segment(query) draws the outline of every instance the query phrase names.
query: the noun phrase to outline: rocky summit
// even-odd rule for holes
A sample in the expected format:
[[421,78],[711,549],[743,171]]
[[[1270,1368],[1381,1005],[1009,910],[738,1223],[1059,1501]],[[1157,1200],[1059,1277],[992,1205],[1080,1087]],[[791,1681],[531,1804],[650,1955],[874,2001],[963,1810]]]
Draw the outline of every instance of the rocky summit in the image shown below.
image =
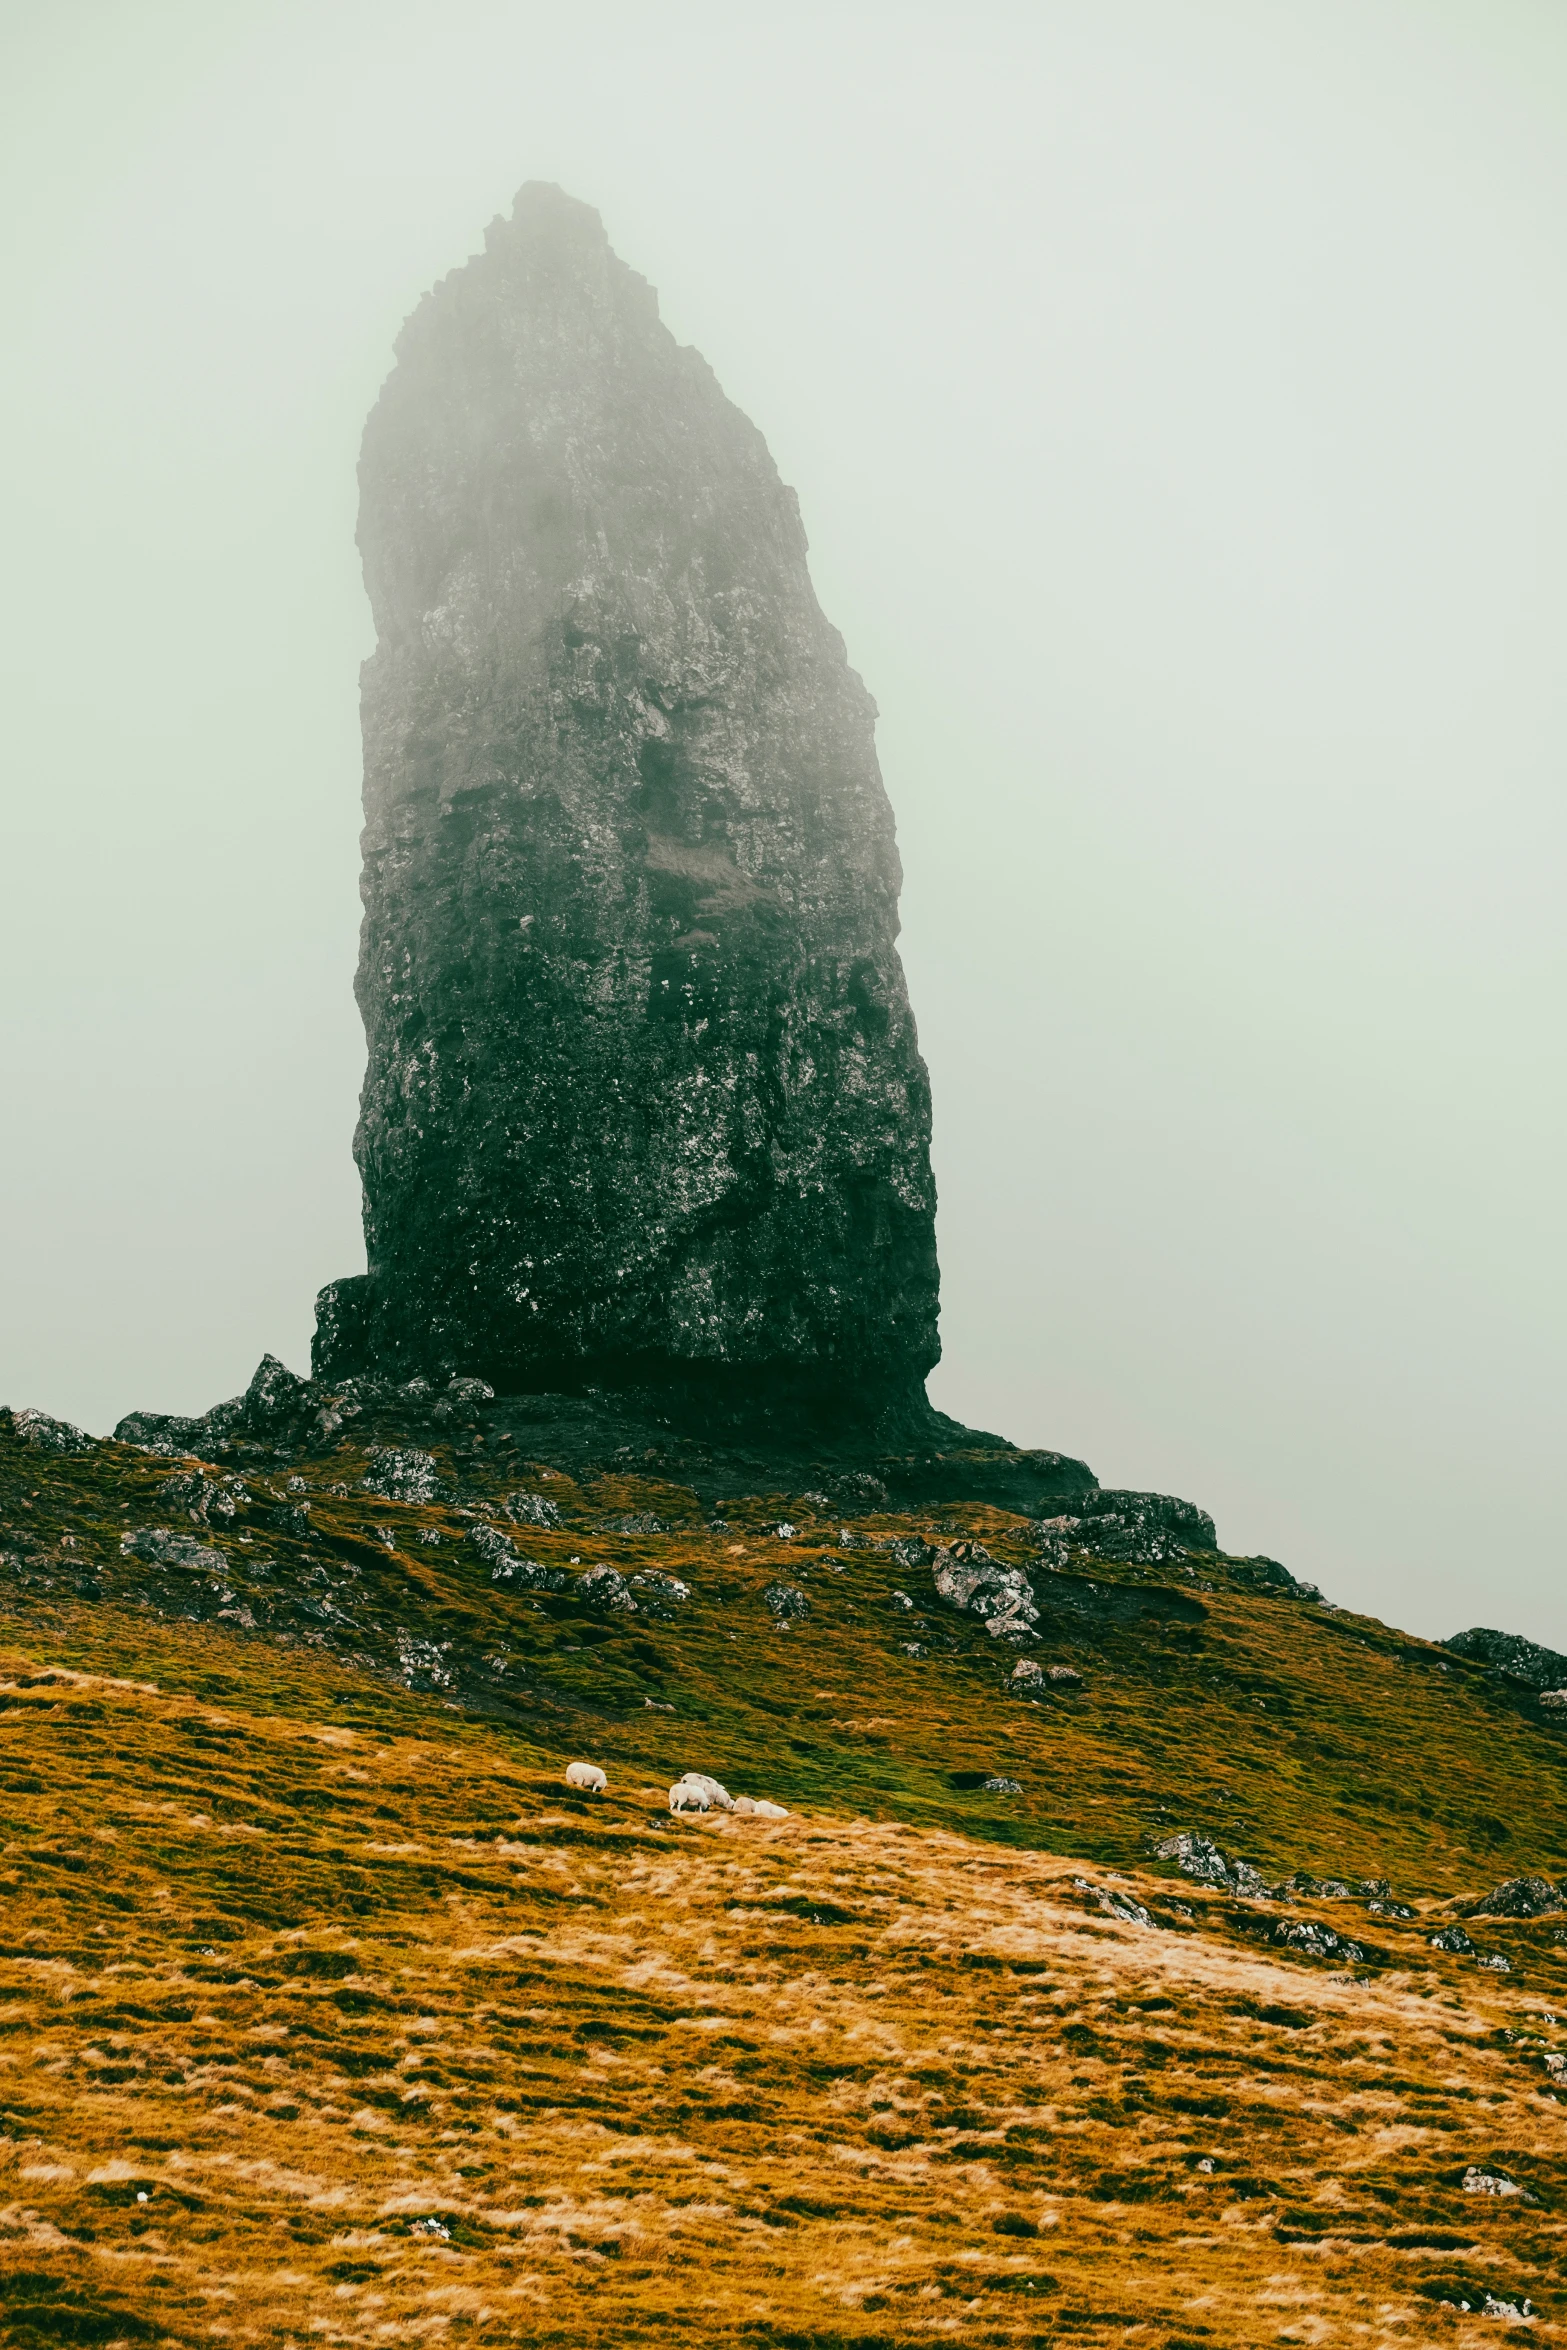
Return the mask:
[[369,1271],[322,1292],[315,1359],[319,1375],[480,1375],[504,1391],[650,1385],[891,1424],[923,1410],[923,1378],[939,1355],[929,1091],[896,946],[901,868],[874,745],[875,706],[812,592],[800,513],[760,434],[660,320],[655,292],[611,251],[596,212],[536,182],[409,319],[363,441],[359,540],[378,639],[363,676],[365,913],[358,987],[369,1047],[358,1136]]

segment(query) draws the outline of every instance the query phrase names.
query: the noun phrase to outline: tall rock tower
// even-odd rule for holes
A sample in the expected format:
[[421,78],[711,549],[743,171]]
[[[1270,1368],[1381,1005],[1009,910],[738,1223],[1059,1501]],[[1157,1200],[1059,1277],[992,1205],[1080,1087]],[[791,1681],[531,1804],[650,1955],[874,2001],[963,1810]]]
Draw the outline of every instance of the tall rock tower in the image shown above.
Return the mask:
[[896,946],[901,869],[873,743],[874,705],[813,595],[799,511],[758,432],[660,322],[654,291],[612,254],[597,214],[547,184],[528,184],[478,255],[427,295],[407,325],[363,441],[359,543],[379,641],[363,673],[365,912],[357,987],[369,1048],[358,1135],[369,1271],[322,1291],[316,1343],[318,1374],[473,1372],[512,1392],[583,1384],[663,1389],[885,1420],[918,1406],[939,1347],[929,1092]]

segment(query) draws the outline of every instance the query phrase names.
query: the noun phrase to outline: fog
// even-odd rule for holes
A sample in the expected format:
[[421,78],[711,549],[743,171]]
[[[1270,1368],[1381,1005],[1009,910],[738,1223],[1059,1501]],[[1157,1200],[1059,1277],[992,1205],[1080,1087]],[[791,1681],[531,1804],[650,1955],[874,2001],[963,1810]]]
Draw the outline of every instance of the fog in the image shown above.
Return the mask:
[[1432,1634],[1488,1623],[1567,1645],[1561,1546],[1563,656],[1567,619],[1567,16],[1550,0],[1030,0],[1026,7],[366,5],[73,5],[0,7],[5,866],[0,1394],[105,1430],[131,1406],[194,1411],[239,1388],[265,1348],[305,1368],[315,1289],[364,1263],[350,1143],[364,1048],[351,992],[358,917],[357,665],[372,643],[353,542],[357,442],[401,320],[529,178],[554,179],[601,210],[613,242],[762,431],[802,503],[818,593],[881,706],[879,741],[906,869],[904,956],[935,1092],[945,1353],[932,1396],[970,1421],[1087,1457],[1103,1481],[1181,1493],[1213,1510],[1228,1548],[1269,1553],[1345,1601]]

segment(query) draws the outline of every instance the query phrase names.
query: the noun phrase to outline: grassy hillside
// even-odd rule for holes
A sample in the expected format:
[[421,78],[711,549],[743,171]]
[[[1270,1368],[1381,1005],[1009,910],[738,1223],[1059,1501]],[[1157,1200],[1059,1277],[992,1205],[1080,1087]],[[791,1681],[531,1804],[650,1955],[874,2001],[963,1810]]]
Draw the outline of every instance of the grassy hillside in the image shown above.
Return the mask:
[[[687,1486],[432,1447],[446,1498],[401,1504],[362,1490],[385,1427],[311,1455],[209,1461],[193,1518],[170,1499],[193,1465],[110,1444],[56,1456],[0,1433],[0,1745],[7,1903],[0,1973],[0,2306],[15,2342],[675,2342],[728,2344],[1421,2342],[1491,2338],[1487,2295],[1559,2335],[1567,2149],[1552,2057],[1567,2055],[1567,1919],[1468,1920],[1477,1953],[1433,1951],[1429,1936],[1501,1877],[1567,1870],[1563,1732],[1525,1690],[1368,1620],[1255,1589],[1252,1566],[1201,1553],[1138,1569],[1076,1555],[1048,1569],[1028,1521],[979,1502],[846,1517],[794,1493],[700,1501]],[[996,1559],[1029,1561],[1044,1614],[1028,1655],[1081,1677],[1019,1688],[1016,1651],[937,1597],[924,1546],[978,1538]],[[1298,1870],[1346,1890],[1239,1899],[1152,1857],[1174,1829],[1201,1830],[1276,1884]],[[663,1790],[687,1766],[791,1806],[785,1824],[669,1818]],[[559,1592],[495,1579],[483,1527],[571,1581]],[[577,1579],[597,1563],[686,1585],[630,1584],[636,1612],[587,1604]],[[575,1755],[608,1769],[605,1801],[567,1798],[559,1771]],[[507,1491],[545,1494],[558,1528],[508,1522]],[[1526,2192],[1465,2190],[1475,2170]],[[777,1585],[806,1603],[780,1624]]]

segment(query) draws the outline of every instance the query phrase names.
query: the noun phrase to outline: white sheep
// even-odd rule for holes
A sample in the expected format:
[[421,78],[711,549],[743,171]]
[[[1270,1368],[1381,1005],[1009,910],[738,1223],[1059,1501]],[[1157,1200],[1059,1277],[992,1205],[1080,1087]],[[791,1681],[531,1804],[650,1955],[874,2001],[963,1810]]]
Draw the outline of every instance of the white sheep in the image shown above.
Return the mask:
[[753,1799],[746,1796],[735,1798],[734,1809],[736,1816],[746,1817],[754,1814],[757,1807]]
[[589,1763],[574,1760],[567,1767],[565,1774],[565,1784],[573,1789],[598,1795],[604,1794],[607,1790],[607,1777],[602,1769]]
[[710,1804],[728,1812],[735,1809],[734,1800],[722,1784],[710,1776],[699,1772],[687,1771],[683,1776],[681,1783],[698,1788],[705,1794]]
[[690,1811],[706,1812],[710,1807],[710,1800],[704,1788],[690,1780],[682,1779],[674,1784],[669,1791],[669,1807],[672,1814]]
[[787,1809],[768,1800],[757,1800],[753,1807],[754,1816],[761,1819],[776,1820],[788,1819],[791,1815]]

